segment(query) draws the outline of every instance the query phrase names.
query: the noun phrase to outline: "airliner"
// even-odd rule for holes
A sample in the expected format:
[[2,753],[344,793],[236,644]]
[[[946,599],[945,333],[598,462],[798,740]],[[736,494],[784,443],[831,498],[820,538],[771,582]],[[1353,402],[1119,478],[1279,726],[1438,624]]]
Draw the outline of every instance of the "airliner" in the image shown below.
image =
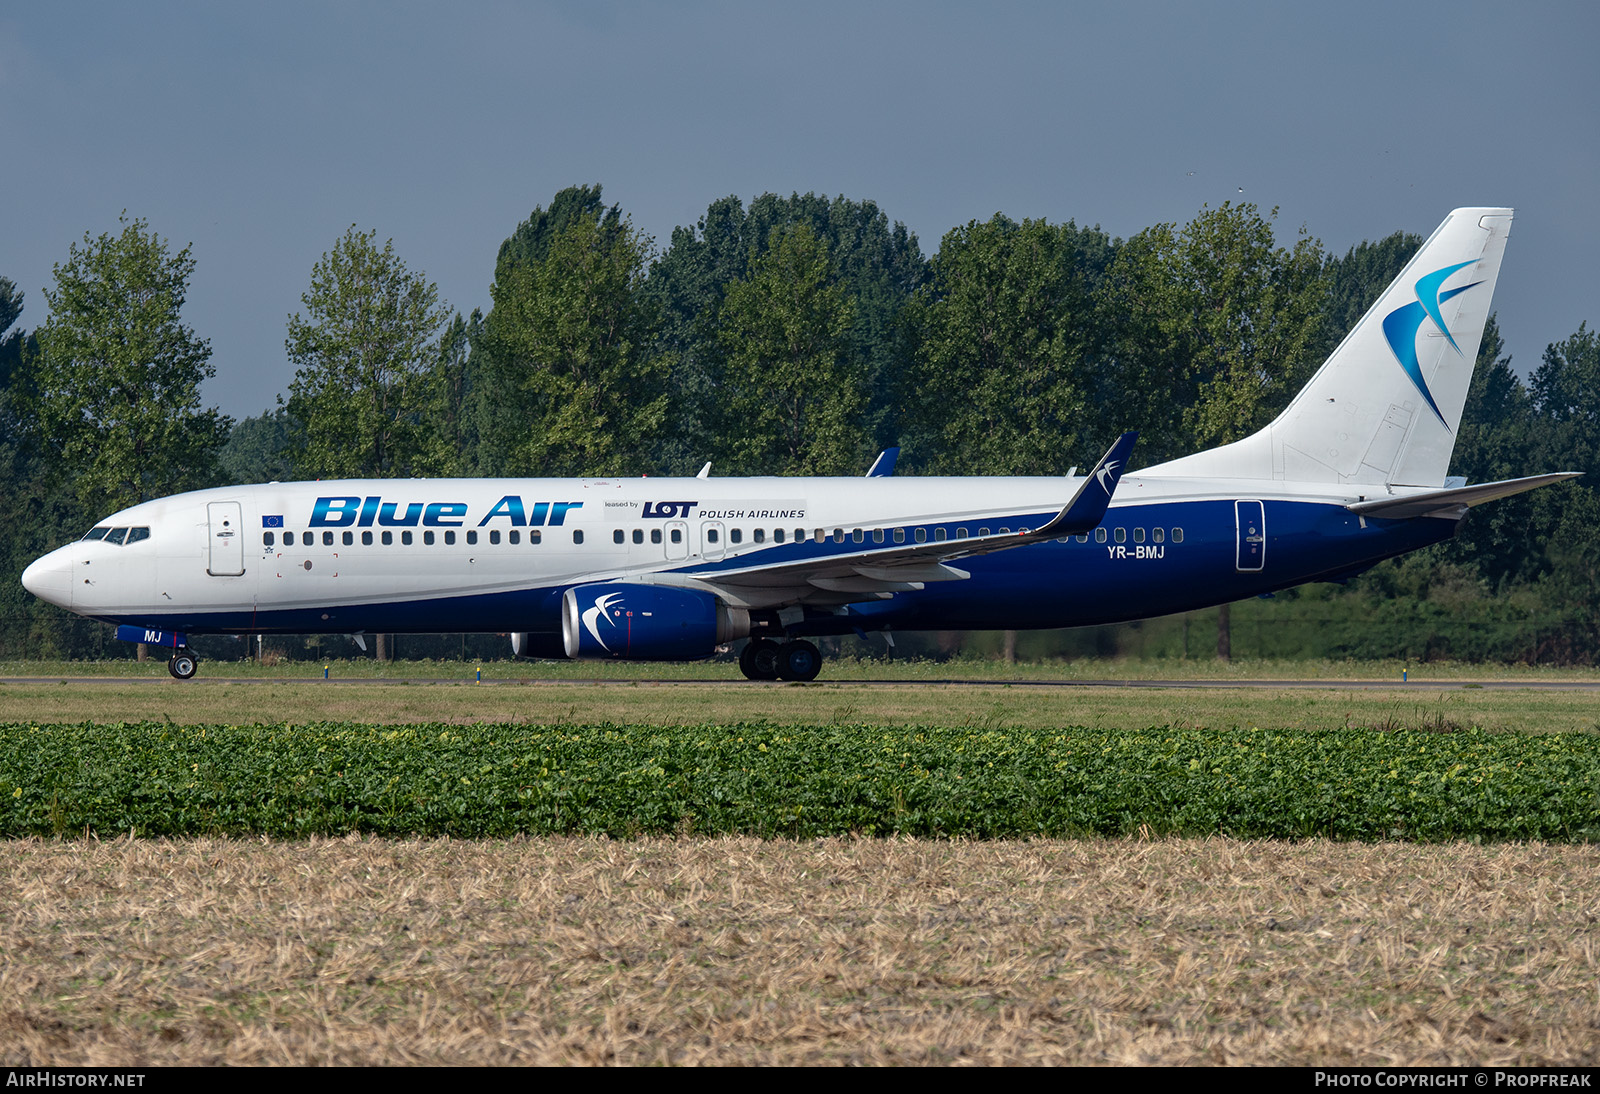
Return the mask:
[[447,632],[500,632],[518,657],[692,661],[745,638],[739,666],[750,680],[814,680],[823,664],[814,636],[938,629],[1058,628],[1132,620],[1212,606],[1315,581],[1343,580],[1386,559],[1450,538],[1468,507],[1575,476],[1559,473],[1472,485],[1446,475],[1514,211],[1504,208],[1460,208],[1450,214],[1285,410],[1262,430],[1237,442],[1129,473],[1136,433],[1124,433],[1088,474],[1056,477],[893,477],[881,461],[867,477],[516,479],[362,479],[222,487],[148,501],[107,516],[81,538],[38,559],[21,576],[29,592],[70,611],[117,626],[117,638],[169,648],[171,675],[186,680],[197,671],[191,634],[345,634]]

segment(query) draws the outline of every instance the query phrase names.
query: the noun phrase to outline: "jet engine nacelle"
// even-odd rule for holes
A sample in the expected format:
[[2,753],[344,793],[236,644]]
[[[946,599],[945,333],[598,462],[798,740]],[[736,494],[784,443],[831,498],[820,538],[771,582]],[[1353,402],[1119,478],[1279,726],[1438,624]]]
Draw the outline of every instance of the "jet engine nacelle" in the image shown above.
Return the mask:
[[565,653],[571,658],[622,658],[642,660],[689,660],[709,656],[719,644],[747,636],[751,630],[748,610],[727,607],[709,593],[670,587],[627,584],[596,584],[570,588],[563,597],[562,634]]

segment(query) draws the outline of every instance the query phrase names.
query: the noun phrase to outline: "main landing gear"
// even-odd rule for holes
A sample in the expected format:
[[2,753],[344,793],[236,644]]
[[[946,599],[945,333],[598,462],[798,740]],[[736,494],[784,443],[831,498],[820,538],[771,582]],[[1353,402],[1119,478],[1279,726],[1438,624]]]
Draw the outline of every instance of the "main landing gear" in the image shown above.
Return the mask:
[[820,671],[822,660],[820,652],[814,644],[804,640],[789,641],[781,644],[765,638],[755,638],[750,640],[740,655],[740,669],[749,680],[809,681],[815,679]]
[[168,670],[170,675],[179,680],[188,680],[195,676],[198,666],[198,661],[194,654],[185,649],[175,651],[168,663]]

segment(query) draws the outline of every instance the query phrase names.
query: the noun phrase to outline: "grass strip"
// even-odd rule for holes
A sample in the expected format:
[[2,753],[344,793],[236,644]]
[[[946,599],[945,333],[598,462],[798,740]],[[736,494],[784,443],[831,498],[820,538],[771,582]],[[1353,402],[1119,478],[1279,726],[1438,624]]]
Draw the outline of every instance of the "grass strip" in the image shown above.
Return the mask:
[[1284,838],[1590,841],[1600,835],[1600,734],[1540,735],[1323,730],[887,728],[863,725],[783,727],[757,723],[666,728],[646,726],[417,725],[397,727],[344,723],[191,726],[145,723],[0,726],[0,837],[97,835],[306,837],[357,832],[387,836],[503,837],[517,834],[722,835],[803,838],[843,835],[989,839],[1133,834]]

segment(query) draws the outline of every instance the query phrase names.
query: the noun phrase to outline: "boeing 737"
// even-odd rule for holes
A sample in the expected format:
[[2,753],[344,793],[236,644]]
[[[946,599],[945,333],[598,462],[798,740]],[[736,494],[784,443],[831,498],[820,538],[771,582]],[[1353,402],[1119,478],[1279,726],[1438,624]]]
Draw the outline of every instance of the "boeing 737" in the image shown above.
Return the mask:
[[896,479],[881,462],[864,478],[361,479],[226,487],[182,494],[127,507],[28,567],[21,580],[35,596],[118,628],[117,638],[168,647],[174,677],[195,675],[189,635],[206,634],[483,632],[508,633],[517,656],[690,661],[747,637],[739,664],[749,679],[813,680],[822,664],[813,636],[898,630],[1056,628],[1126,621],[1212,606],[1313,581],[1341,580],[1386,559],[1449,538],[1470,506],[1574,476],[1564,472],[1470,486],[1446,474],[1512,219],[1511,208],[1454,210],[1282,413],[1261,431],[1237,442],[1128,474],[1135,433],[1123,434],[1087,476]]

